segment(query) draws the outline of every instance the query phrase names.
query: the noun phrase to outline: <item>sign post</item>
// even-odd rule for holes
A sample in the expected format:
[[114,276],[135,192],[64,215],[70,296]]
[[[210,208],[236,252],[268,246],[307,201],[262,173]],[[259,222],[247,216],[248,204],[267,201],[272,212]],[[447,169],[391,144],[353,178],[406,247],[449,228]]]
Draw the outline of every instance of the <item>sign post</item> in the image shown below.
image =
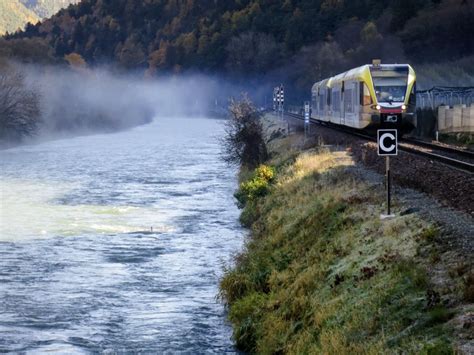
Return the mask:
[[391,185],[390,162],[390,156],[396,156],[398,152],[397,150],[398,146],[397,131],[396,129],[381,129],[377,131],[378,155],[386,157],[386,181],[387,203],[387,215],[381,215],[381,219],[392,218],[396,216],[391,213]]
[[273,109],[276,113],[277,111],[278,103],[277,99],[279,95],[278,94],[279,88],[277,87],[275,87],[273,91]]
[[305,141],[307,137],[307,136],[310,132],[309,133],[310,125],[310,105],[309,101],[305,101],[304,104],[304,123]]
[[282,83],[279,87],[279,110],[281,115],[282,121],[284,117],[284,88]]
[[277,112],[279,117],[280,116],[280,114],[283,121],[284,113],[284,88],[283,84],[280,85],[275,87],[273,91],[273,110]]

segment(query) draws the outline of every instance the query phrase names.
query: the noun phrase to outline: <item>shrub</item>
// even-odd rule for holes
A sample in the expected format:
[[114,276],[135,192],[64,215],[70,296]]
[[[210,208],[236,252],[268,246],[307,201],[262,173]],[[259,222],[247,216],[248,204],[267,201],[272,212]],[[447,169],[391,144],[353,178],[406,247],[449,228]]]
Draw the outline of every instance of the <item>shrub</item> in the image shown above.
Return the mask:
[[239,325],[235,329],[233,336],[234,339],[238,348],[251,353],[255,352],[255,348],[258,335],[258,330],[260,327],[260,320],[267,300],[265,295],[261,293],[253,292],[238,300],[234,303],[229,313],[229,318],[233,323]]
[[14,141],[18,141],[25,137],[31,136],[36,133],[38,126],[40,113],[39,96],[37,92],[28,87],[25,81],[25,75],[21,72],[12,67],[0,68],[0,140]]
[[221,299],[229,303],[232,303],[241,298],[245,296],[249,291],[253,289],[253,286],[249,277],[248,276],[238,272],[228,270],[224,278],[220,282],[220,293],[219,295]]
[[241,101],[232,100],[229,109],[230,113],[230,117],[226,124],[226,133],[223,139],[221,140],[223,160],[230,164],[238,164],[245,167],[254,168],[263,162],[268,158],[268,153],[264,137],[263,129],[261,121],[261,114],[252,103],[245,95]]
[[242,182],[238,191],[234,195],[238,202],[239,208],[244,208],[249,201],[254,201],[258,198],[264,196],[268,193],[270,184],[274,179],[275,173],[273,168],[265,165],[261,165],[255,169],[253,175],[248,181]]

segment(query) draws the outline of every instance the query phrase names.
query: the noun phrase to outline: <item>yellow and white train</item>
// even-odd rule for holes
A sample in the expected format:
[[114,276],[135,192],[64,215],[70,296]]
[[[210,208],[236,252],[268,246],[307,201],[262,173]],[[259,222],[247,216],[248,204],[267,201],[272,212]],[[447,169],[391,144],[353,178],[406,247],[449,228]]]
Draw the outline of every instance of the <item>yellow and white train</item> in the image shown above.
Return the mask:
[[360,129],[384,127],[394,127],[405,131],[409,131],[416,127],[416,76],[412,67],[407,64],[383,64],[376,61],[370,65],[365,65],[348,71],[316,83],[312,86],[312,109],[311,118]]

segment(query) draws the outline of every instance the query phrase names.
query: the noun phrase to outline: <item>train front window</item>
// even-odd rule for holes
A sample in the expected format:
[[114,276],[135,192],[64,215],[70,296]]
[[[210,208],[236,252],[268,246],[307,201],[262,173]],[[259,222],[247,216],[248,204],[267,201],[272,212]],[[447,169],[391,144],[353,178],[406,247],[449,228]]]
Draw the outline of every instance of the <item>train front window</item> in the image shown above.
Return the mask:
[[379,102],[386,102],[390,103],[395,102],[404,102],[407,88],[407,78],[373,78],[374,86],[378,103]]
[[395,68],[371,68],[371,72],[375,91],[378,102],[384,102],[389,103],[398,102],[396,103],[404,102],[407,88],[408,74],[408,67],[399,67]]

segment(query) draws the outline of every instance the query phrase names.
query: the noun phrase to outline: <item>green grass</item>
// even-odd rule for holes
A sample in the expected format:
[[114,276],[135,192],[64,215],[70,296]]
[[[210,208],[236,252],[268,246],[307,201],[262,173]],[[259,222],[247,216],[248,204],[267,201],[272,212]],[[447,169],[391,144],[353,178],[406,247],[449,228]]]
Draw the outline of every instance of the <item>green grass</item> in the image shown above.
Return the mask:
[[[245,204],[242,215],[252,216],[247,221],[252,230],[252,236],[232,267],[227,269],[221,283],[221,295],[229,309],[229,318],[234,328],[234,338],[239,349],[254,353],[335,354],[425,353],[430,354],[452,353],[450,328],[446,324],[453,315],[451,311],[438,305],[428,307],[427,292],[430,288],[426,261],[416,254],[420,247],[428,248],[427,244],[436,236],[437,229],[411,214],[382,222],[379,217],[383,206],[383,191],[367,184],[352,173],[349,167],[353,162],[345,153],[314,150],[300,154],[275,154],[269,164],[275,167],[276,177],[272,176],[272,186]],[[250,175],[250,181],[257,176],[256,172]],[[244,181],[238,193],[243,193]]]

